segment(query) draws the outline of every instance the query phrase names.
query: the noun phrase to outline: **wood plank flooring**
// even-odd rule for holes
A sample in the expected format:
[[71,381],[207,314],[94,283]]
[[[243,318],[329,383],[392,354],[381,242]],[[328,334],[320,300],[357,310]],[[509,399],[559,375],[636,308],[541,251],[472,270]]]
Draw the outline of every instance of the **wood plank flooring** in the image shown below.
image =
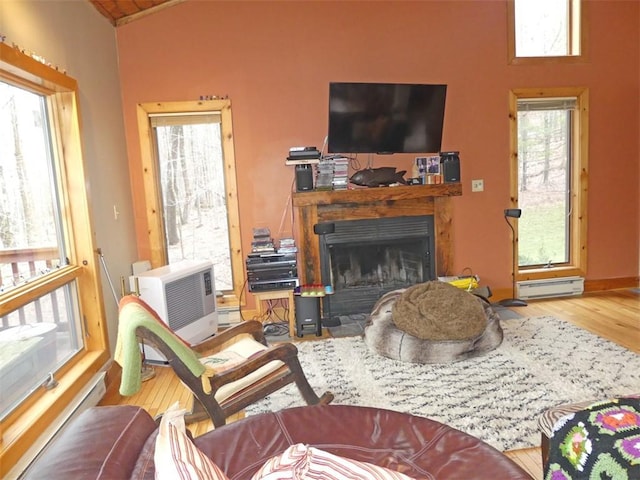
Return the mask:
[[[623,289],[610,291],[589,293],[579,297],[531,301],[528,306],[512,309],[521,315],[531,317],[548,315],[571,322],[578,326],[617,343],[635,352],[640,354],[640,289]],[[118,401],[111,400],[106,403],[114,403],[140,405],[154,416],[162,412],[175,401],[179,401],[181,406],[190,410],[192,400],[188,392],[177,379],[168,367],[155,367],[155,378],[143,383],[143,387],[139,393],[130,397],[124,397]],[[524,468],[536,480],[543,479],[540,448],[529,448],[504,452],[507,456]],[[212,429],[210,420],[188,425],[194,436],[198,436]],[[314,337],[308,336],[303,341],[312,341]],[[242,418],[241,414],[231,420]]]

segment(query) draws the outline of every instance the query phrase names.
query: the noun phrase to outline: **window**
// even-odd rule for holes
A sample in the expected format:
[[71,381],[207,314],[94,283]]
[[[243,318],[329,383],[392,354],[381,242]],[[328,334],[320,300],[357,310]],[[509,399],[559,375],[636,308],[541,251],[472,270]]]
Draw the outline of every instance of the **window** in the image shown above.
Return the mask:
[[143,156],[143,170],[147,178],[145,196],[148,205],[154,205],[147,220],[150,226],[151,262],[154,267],[173,263],[185,259],[209,259],[213,261],[216,288],[224,293],[220,302],[230,305],[238,304],[243,281],[235,169],[231,122],[231,106],[229,100],[210,100],[198,102],[155,103],[138,106],[138,114]]
[[542,61],[573,61],[585,57],[585,14],[581,0],[508,0],[509,46],[509,57],[511,63],[538,63]]
[[[59,201],[57,197],[55,164],[52,160],[52,140],[49,135],[45,96],[4,82],[0,82],[0,130],[9,141],[0,143],[0,156],[3,160],[0,178],[1,211],[0,240],[0,274],[2,291],[7,292],[38,279],[66,265],[66,249],[60,221]],[[3,316],[0,322],[0,342],[9,344],[0,355],[0,418],[4,417],[45,381],[48,375],[55,371],[80,349],[82,342],[79,309],[76,293],[76,284],[72,282],[48,293],[24,306]]]
[[522,209],[522,216],[517,223],[518,233],[518,270],[521,279],[543,278],[564,275],[584,275],[586,264],[586,233],[587,147],[588,143],[587,120],[588,99],[586,90],[569,88],[565,89],[520,90],[512,92],[511,99],[512,118],[511,139],[513,207]]
[[95,251],[85,187],[84,168],[80,145],[77,100],[77,83],[72,79],[5,44],[0,44],[0,176],[0,383],[0,428],[2,443],[0,476],[4,476],[46,427],[51,424],[73,398],[109,358]]

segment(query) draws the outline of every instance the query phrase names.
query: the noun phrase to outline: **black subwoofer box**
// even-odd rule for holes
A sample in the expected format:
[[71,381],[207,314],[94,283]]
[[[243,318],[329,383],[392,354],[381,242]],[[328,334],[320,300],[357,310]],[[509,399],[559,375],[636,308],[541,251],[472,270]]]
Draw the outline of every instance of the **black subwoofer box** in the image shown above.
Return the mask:
[[316,296],[305,296],[295,295],[294,298],[296,326],[296,334],[298,337],[302,337],[305,330],[310,330],[318,336],[322,336],[322,330],[320,306],[320,297]]

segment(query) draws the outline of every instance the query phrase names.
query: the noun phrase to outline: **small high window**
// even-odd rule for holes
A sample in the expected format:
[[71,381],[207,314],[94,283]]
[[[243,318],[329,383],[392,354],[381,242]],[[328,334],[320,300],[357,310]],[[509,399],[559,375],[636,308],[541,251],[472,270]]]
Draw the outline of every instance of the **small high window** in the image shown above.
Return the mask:
[[520,63],[524,60],[544,61],[550,59],[576,59],[584,56],[584,13],[582,7],[582,0],[509,0],[509,53],[511,63]]

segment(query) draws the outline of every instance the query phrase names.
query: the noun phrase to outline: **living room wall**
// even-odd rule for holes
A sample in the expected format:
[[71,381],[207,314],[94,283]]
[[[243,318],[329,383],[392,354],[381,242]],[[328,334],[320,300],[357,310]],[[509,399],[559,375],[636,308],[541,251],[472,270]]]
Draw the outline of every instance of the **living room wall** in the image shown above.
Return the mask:
[[[303,145],[321,146],[327,132],[328,83],[332,81],[443,83],[449,84],[442,150],[461,151],[463,195],[452,199],[454,218],[454,275],[468,266],[496,291],[510,289],[511,238],[502,213],[509,205],[508,91],[515,87],[588,86],[590,93],[589,139],[588,280],[601,286],[635,278],[639,275],[640,207],[640,105],[640,3],[632,1],[585,2],[588,15],[588,60],[582,63],[511,67],[507,62],[507,10],[505,1],[337,2],[245,2],[188,0],[116,29],[124,116],[136,219],[145,218],[135,105],[142,102],[196,100],[202,95],[228,95],[232,102],[242,239],[245,254],[249,251],[253,226],[267,226],[277,235],[282,218],[290,219],[289,200],[294,171],[284,163],[289,147]],[[360,166],[394,166],[409,170],[414,156],[359,156]],[[144,223],[136,225],[140,259],[148,255],[148,238]],[[471,193],[471,179],[484,179],[485,192]],[[287,220],[283,234],[292,233]]]

